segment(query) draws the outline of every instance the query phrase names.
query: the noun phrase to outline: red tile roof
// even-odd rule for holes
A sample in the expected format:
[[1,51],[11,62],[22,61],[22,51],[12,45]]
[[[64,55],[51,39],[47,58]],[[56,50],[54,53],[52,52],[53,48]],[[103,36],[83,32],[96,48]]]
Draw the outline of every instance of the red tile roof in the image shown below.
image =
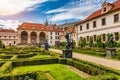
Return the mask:
[[15,31],[11,29],[2,29],[1,27],[0,32],[11,33],[15,33]]
[[40,24],[34,23],[25,22],[23,23],[22,24],[18,26],[17,30],[35,30],[48,31],[54,31],[61,32],[62,30],[58,28],[53,28],[50,26],[45,26],[42,24]]
[[[89,16],[85,19],[81,21],[76,24],[77,26],[79,24],[87,21],[95,18],[100,16],[111,12],[116,10],[120,9],[120,0],[117,1],[113,3],[112,2],[113,7],[107,12],[103,14],[102,13],[102,9],[100,9],[94,12]],[[109,3],[107,4],[111,4],[112,3]]]

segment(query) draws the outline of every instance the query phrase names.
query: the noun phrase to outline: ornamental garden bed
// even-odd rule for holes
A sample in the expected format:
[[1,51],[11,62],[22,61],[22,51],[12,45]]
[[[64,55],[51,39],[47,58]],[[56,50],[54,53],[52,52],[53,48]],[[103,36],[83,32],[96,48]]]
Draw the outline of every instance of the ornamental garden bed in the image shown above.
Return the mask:
[[[26,56],[21,58],[17,57],[20,55],[15,55],[11,57],[12,58],[5,60],[7,59],[0,60],[4,62],[5,63],[0,63],[1,67],[0,68],[0,80],[24,80],[22,79],[29,80],[118,80],[120,79],[119,74],[120,76],[120,71],[116,70],[106,67],[96,64],[86,61],[74,58],[70,59],[64,58],[60,58],[61,54],[60,54],[53,52],[49,51],[48,51],[41,52],[30,52],[27,54],[23,54],[25,55],[29,55],[34,54],[34,56]],[[67,65],[69,65],[74,67],[90,75],[92,76],[88,78],[83,78],[77,74],[73,72],[65,67]]]

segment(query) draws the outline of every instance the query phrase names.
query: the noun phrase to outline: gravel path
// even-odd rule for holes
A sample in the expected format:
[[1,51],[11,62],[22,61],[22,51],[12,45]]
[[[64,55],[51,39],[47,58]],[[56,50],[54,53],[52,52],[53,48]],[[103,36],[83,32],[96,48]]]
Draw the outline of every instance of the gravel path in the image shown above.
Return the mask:
[[[96,63],[97,64],[98,64],[112,68],[119,70],[120,70],[120,61],[111,60],[103,58],[101,58],[93,56],[88,55],[80,54],[73,52],[73,56],[74,58],[78,58],[92,62]],[[53,49],[49,49],[52,51],[57,52],[62,54],[62,50]]]

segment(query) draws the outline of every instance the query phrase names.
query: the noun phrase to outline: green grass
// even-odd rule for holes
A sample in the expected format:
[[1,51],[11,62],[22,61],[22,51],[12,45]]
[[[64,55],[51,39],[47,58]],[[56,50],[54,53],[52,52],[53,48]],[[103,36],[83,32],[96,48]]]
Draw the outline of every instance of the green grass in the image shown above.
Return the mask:
[[15,68],[12,72],[14,74],[19,74],[23,72],[24,74],[24,72],[33,71],[49,71],[53,77],[57,80],[85,80],[77,74],[73,72],[69,69],[65,66],[67,65],[57,64],[49,64],[47,65],[41,65],[37,66],[39,65],[33,66],[24,66],[26,67],[22,66],[24,67],[19,67]]

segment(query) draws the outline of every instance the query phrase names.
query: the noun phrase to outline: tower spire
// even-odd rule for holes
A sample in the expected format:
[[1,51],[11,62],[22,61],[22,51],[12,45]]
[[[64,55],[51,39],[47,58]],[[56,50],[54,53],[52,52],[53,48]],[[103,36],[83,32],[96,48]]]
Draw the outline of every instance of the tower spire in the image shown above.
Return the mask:
[[44,24],[44,26],[48,26],[49,24],[47,18],[46,21]]

